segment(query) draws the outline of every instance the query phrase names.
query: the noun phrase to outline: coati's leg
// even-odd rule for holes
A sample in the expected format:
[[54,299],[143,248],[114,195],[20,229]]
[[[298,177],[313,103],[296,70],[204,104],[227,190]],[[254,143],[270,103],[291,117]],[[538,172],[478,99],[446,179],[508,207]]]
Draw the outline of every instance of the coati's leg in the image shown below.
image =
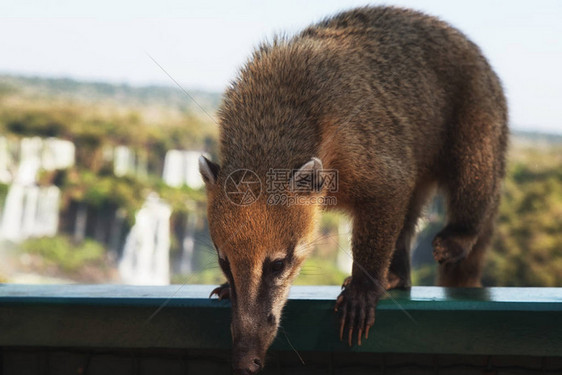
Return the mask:
[[443,263],[439,265],[439,273],[437,281],[437,285],[448,287],[477,287],[481,286],[481,279],[482,269],[484,261],[485,251],[489,244],[493,233],[493,220],[489,220],[488,224],[482,231],[476,243],[466,258],[456,263]]
[[359,202],[356,206],[353,213],[353,232],[352,241],[353,259],[352,278],[347,280],[343,290],[336,302],[335,310],[340,312],[340,339],[343,339],[344,330],[347,326],[347,340],[351,347],[354,330],[356,331],[357,341],[360,346],[363,333],[367,339],[370,327],[374,324],[376,306],[379,299],[386,292],[387,274],[393,251],[405,218],[407,203],[397,202],[398,198],[394,199],[374,199],[368,202]]
[[411,287],[411,282],[410,251],[409,241],[410,236],[409,231],[403,229],[396,244],[396,248],[393,254],[387,277],[387,283],[385,287],[387,290],[407,288]]
[[453,185],[448,188],[449,199],[447,211],[448,215],[448,224],[437,234],[432,243],[434,248],[433,253],[435,260],[441,264],[446,263],[456,263],[466,258],[478,240],[479,234],[482,228],[482,224],[490,214],[489,209],[490,197],[494,195],[493,190],[487,187],[484,181],[482,186],[474,186],[462,182],[454,181],[448,185]]
[[392,255],[392,259],[389,267],[385,289],[389,290],[397,288],[409,288],[411,284],[410,250],[412,241],[415,234],[415,228],[420,210],[415,210],[411,207],[407,215],[406,215],[402,229],[397,239],[395,249]]
[[411,278],[410,255],[411,246],[416,234],[416,226],[424,205],[428,199],[434,192],[434,184],[429,182],[421,183],[412,196],[409,206],[408,212],[405,218],[403,226],[397,241],[395,249],[389,269],[388,275],[388,279],[386,287],[387,290],[398,288],[407,288],[411,287]]
[[501,126],[489,125],[491,116],[481,116],[477,113],[465,115],[468,120],[459,122],[454,139],[447,147],[449,152],[442,168],[441,184],[448,196],[448,224],[433,240],[434,258],[440,263],[456,263],[467,257],[479,238],[490,218],[495,215],[499,198],[499,187],[503,173],[503,163],[505,144]]

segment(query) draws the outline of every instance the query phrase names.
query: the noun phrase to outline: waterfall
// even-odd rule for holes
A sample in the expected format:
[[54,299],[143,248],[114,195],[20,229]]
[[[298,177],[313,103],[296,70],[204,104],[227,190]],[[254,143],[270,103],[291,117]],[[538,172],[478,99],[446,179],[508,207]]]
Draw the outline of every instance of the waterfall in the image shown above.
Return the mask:
[[32,237],[35,230],[35,226],[37,217],[37,208],[39,192],[39,188],[35,186],[24,187],[23,204],[23,211],[21,219],[21,237],[24,238]]
[[196,151],[184,151],[185,169],[185,181],[186,185],[194,189],[202,187],[204,183],[199,172],[199,158],[203,153]]
[[200,188],[204,184],[199,172],[198,163],[199,156],[203,154],[203,155],[209,156],[204,153],[197,151],[170,150],[166,153],[163,173],[162,177],[166,184],[173,187],[179,187],[185,184],[186,185],[194,189]]
[[62,169],[70,167],[74,165],[75,157],[75,145],[70,141],[54,138],[48,138],[43,141],[43,148],[41,156],[41,165],[43,169],[50,171],[58,169]]
[[9,188],[5,203],[2,217],[2,221],[0,229],[0,237],[14,241],[18,241],[21,236],[21,231],[24,202],[25,196],[24,187],[18,184],[14,184]]
[[143,206],[135,216],[135,223],[127,237],[121,259],[119,263],[119,272],[124,283],[139,285],[167,285],[170,281],[169,260],[170,238],[170,224],[171,208],[159,198],[156,194],[152,193],[147,198]]
[[126,146],[120,145],[115,148],[114,153],[114,174],[119,177],[124,176],[130,174],[134,172],[135,166],[135,157],[134,153],[130,148]]
[[21,140],[21,144],[19,165],[14,182],[23,185],[30,185],[35,184],[37,178],[37,174],[42,165],[41,152],[43,144],[41,138],[37,137],[31,138],[24,138]]
[[[51,170],[65,168],[74,165],[74,158],[75,148],[72,142],[55,138],[42,139],[38,137],[22,138],[19,142],[19,160],[12,160],[9,150],[11,146],[15,146],[17,142],[10,141],[1,136],[0,141],[0,182],[11,183],[6,197],[0,222],[0,238],[18,242],[31,237],[54,236],[57,232],[59,220],[59,212],[60,190],[55,186],[40,187],[36,185],[39,169]],[[16,166],[14,173],[9,170]]]
[[57,186],[48,186],[50,187],[39,188],[39,193],[37,207],[37,213],[33,236],[47,236],[51,237],[56,235],[58,229],[59,219],[59,212],[60,190]]
[[33,185],[29,186],[25,186],[19,183],[15,183],[10,186],[7,194],[0,226],[0,238],[7,239],[16,242],[24,240],[31,237],[52,236],[56,234],[58,227],[58,219],[60,191],[56,186],[40,187]]
[[183,158],[183,153],[178,150],[169,150],[166,154],[165,158],[163,174],[163,179],[167,185],[174,187],[179,187],[184,184],[183,171],[184,173]]

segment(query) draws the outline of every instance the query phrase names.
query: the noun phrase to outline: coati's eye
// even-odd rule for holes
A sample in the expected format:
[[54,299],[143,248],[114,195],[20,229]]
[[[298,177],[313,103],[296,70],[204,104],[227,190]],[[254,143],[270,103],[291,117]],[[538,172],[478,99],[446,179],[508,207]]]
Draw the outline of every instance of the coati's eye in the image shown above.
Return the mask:
[[271,263],[271,272],[274,274],[278,274],[282,272],[285,266],[285,263],[283,259],[279,259],[274,261]]

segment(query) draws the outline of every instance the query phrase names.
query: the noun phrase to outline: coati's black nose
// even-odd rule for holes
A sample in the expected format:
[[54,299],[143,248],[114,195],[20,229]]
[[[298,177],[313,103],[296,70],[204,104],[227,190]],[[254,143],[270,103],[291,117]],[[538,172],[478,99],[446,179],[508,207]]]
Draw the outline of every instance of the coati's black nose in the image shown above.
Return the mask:
[[260,359],[254,356],[249,355],[240,359],[236,365],[234,372],[237,375],[253,375],[258,373],[262,368],[262,363]]

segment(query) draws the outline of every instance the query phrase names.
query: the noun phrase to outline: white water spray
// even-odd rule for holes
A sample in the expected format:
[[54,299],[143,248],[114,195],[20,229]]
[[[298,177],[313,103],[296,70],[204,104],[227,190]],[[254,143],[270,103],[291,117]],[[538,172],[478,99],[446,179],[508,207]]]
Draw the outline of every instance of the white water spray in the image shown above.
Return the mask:
[[136,215],[135,223],[127,237],[121,260],[119,264],[119,271],[123,282],[127,284],[142,285],[166,285],[170,283],[169,257],[170,241],[170,222],[171,208],[154,193],[149,195],[143,206]]

